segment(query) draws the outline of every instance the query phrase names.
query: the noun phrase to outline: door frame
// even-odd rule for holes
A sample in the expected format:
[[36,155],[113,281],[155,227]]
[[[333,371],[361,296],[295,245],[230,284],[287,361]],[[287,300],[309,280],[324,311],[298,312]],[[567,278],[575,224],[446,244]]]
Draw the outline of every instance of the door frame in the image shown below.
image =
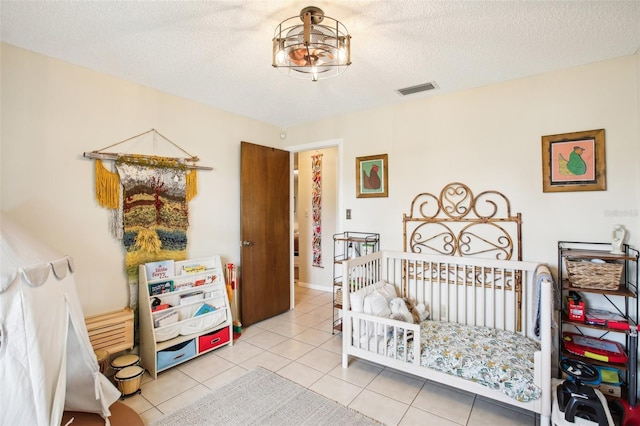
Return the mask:
[[[343,138],[312,142],[299,145],[287,146],[281,149],[290,151],[290,193],[292,194],[290,198],[290,246],[293,247],[294,241],[294,227],[295,223],[294,200],[294,158],[293,154],[299,152],[311,151],[324,148],[337,148],[336,183],[337,181],[336,224],[336,230],[343,230],[343,217],[340,213],[343,205],[343,178],[342,174],[343,158]],[[290,265],[291,269],[290,276],[290,306],[293,310],[295,306],[295,298],[294,257],[293,250],[290,250]]]

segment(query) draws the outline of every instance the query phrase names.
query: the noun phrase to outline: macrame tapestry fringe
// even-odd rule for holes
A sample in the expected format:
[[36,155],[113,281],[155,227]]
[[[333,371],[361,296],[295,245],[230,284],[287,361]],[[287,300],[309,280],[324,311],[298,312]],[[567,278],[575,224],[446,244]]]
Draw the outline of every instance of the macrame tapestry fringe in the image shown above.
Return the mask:
[[118,172],[112,172],[106,169],[101,160],[95,159],[95,188],[96,198],[100,206],[110,209],[116,209],[119,207],[120,191],[120,184]]
[[191,170],[186,173],[186,201],[191,201],[197,194],[197,174],[196,170]]

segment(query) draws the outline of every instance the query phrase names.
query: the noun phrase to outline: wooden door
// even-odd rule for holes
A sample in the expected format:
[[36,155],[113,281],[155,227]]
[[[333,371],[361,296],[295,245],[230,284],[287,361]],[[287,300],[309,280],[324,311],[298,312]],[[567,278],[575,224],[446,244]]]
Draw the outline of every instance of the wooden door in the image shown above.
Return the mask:
[[241,256],[240,307],[242,325],[247,326],[290,310],[290,257],[291,253],[290,240],[290,158],[288,151],[242,142],[241,147]]

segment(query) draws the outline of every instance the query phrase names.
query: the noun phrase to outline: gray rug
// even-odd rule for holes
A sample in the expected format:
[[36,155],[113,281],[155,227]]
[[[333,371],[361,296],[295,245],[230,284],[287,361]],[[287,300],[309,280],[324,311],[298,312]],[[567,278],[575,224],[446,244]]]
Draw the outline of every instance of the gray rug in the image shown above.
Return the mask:
[[153,426],[198,425],[276,425],[280,426],[293,425],[325,425],[329,426],[342,425],[381,425],[381,423],[325,397],[268,370],[258,368],[224,386],[213,391],[197,401],[176,411],[153,423]]

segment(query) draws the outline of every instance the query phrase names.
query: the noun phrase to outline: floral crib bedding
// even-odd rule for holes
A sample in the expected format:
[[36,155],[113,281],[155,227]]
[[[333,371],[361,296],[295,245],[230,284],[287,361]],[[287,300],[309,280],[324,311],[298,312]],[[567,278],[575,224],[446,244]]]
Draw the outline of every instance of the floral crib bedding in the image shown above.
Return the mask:
[[[473,381],[503,393],[521,402],[527,402],[540,398],[542,392],[534,383],[534,352],[540,350],[539,342],[512,332],[485,327],[469,326],[456,323],[433,321],[423,321],[420,328],[422,346],[420,365],[425,367]],[[397,340],[397,357],[403,357],[405,348],[401,338]],[[413,361],[413,340],[408,341],[408,360]],[[394,357],[393,349],[396,343],[392,338],[388,342],[390,356]]]

